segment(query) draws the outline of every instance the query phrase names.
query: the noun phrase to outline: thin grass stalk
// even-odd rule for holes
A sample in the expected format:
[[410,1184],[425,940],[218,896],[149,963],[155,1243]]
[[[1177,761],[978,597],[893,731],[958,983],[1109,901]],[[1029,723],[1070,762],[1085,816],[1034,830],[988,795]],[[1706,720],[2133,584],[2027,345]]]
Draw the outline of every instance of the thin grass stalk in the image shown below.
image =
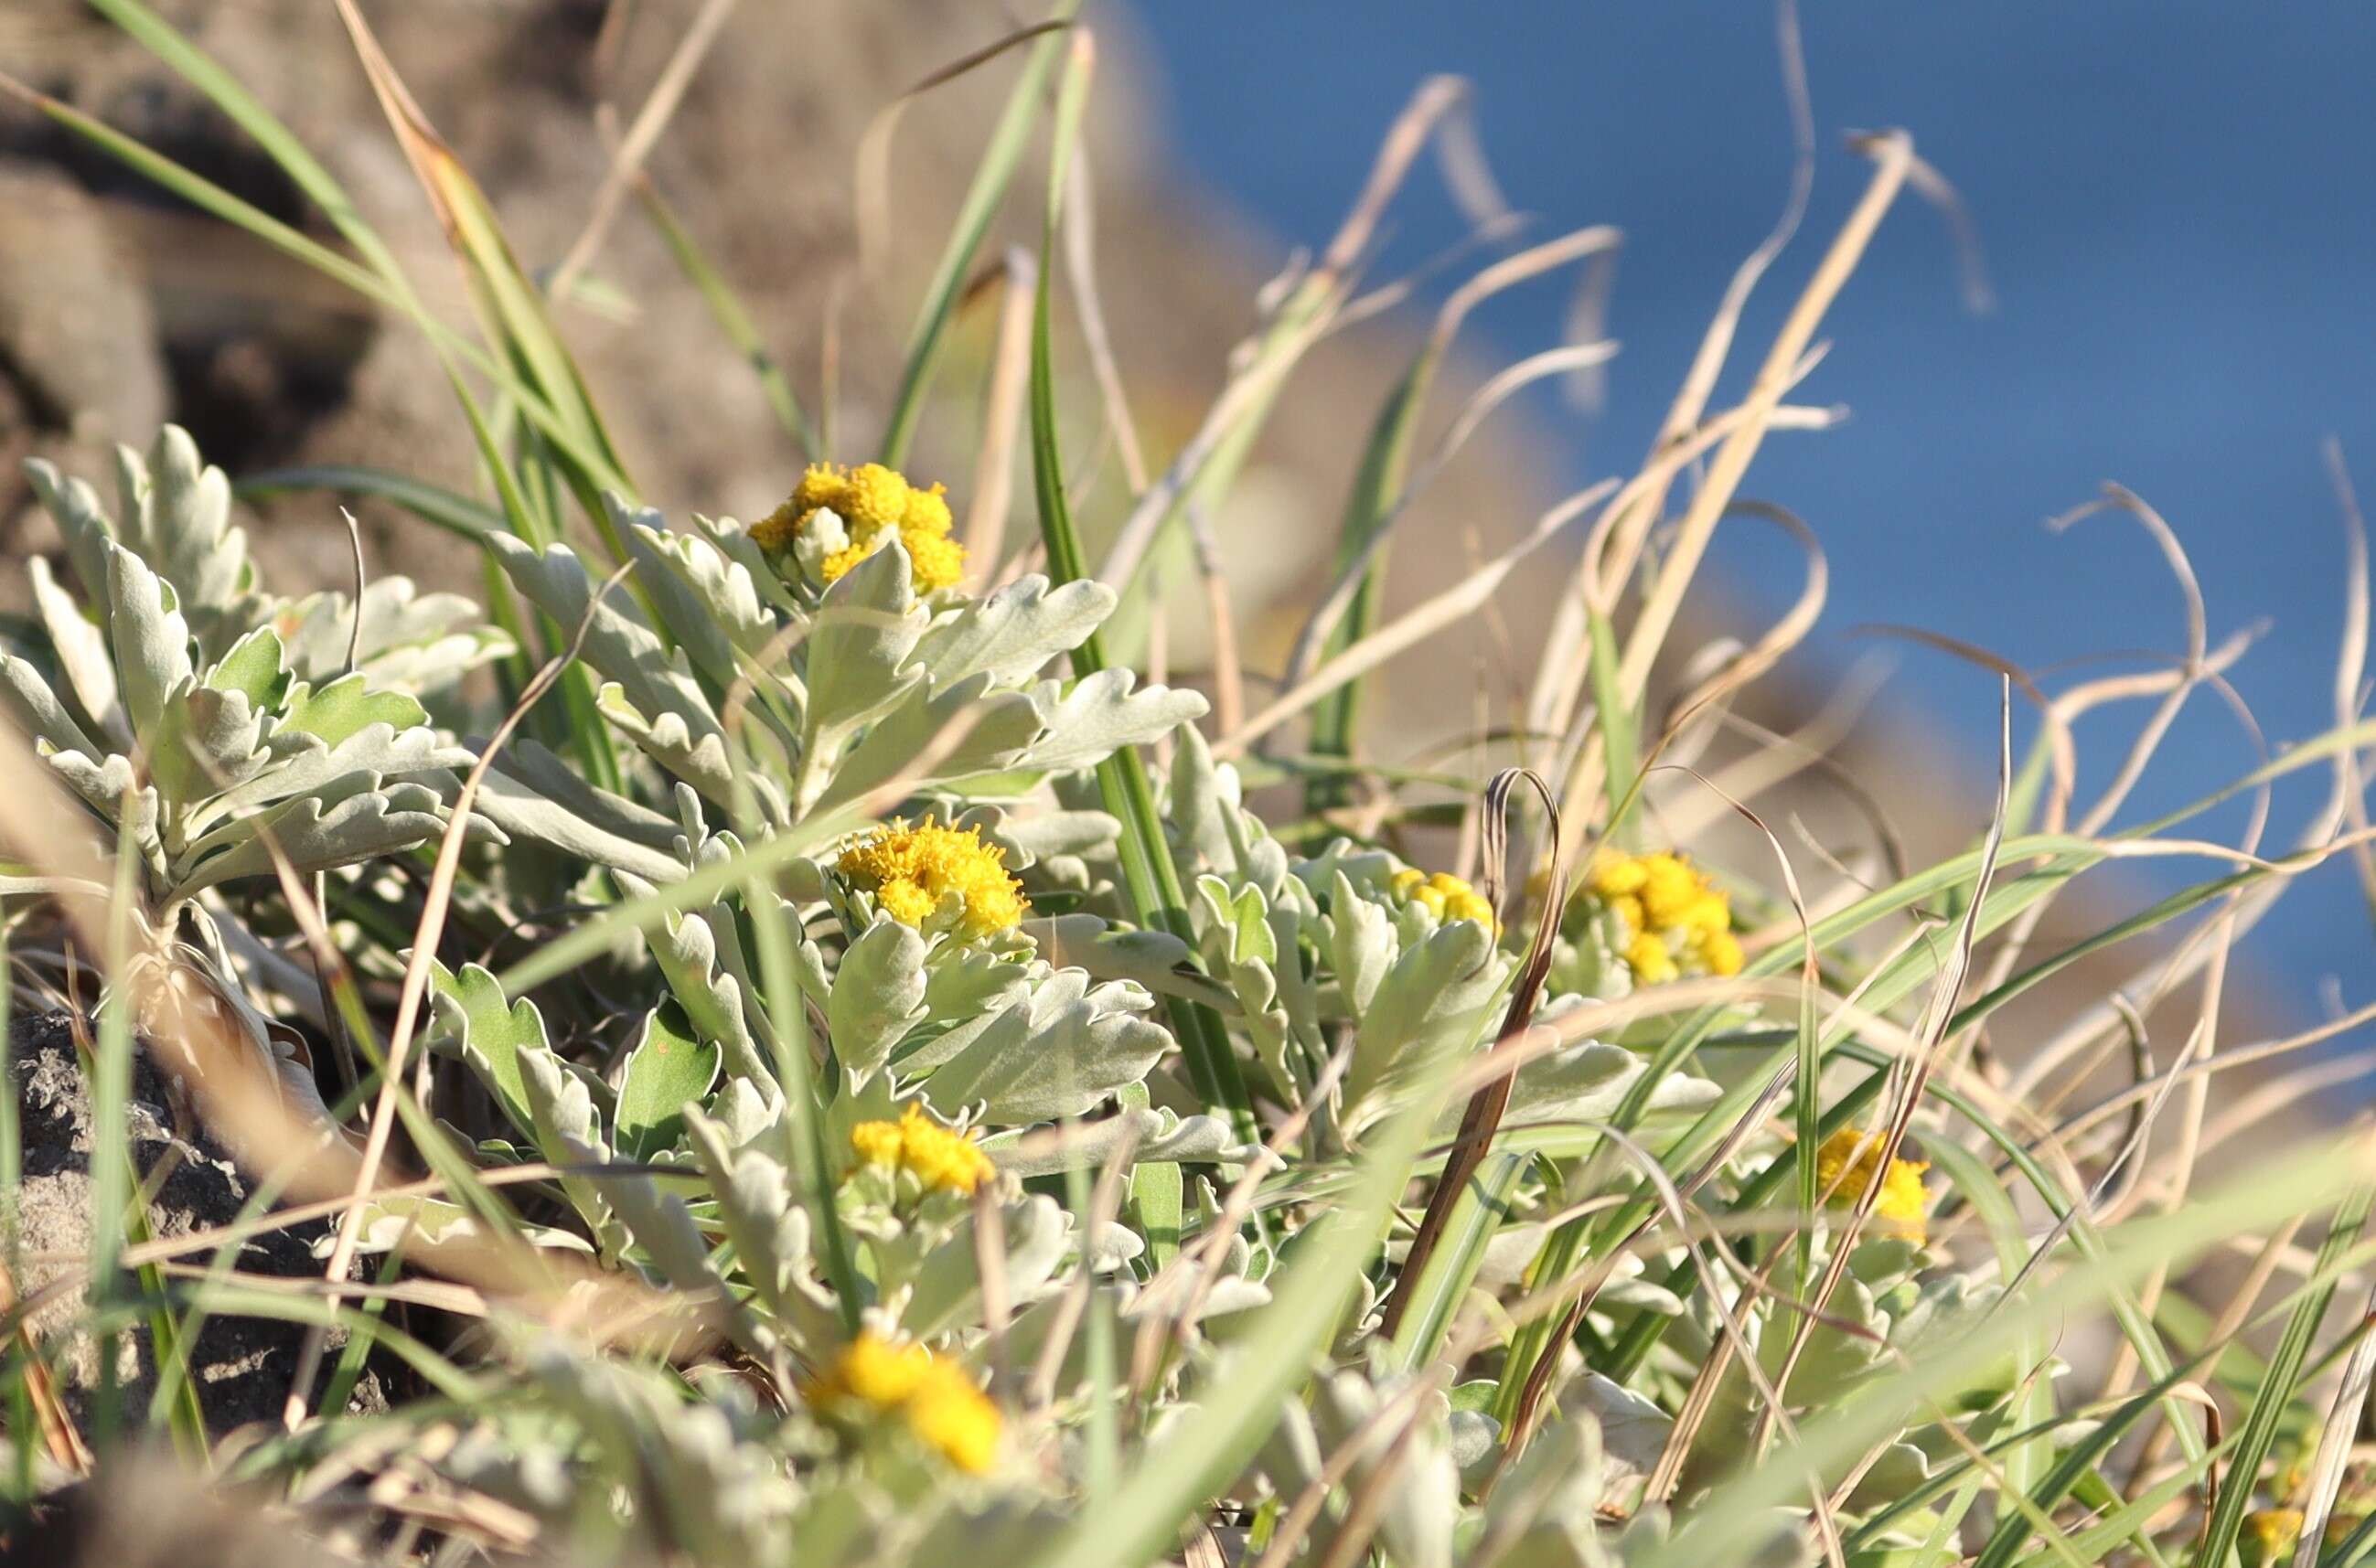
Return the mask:
[[[1056,236],[1063,188],[1064,163],[1077,129],[1094,55],[1086,34],[1075,35],[1059,107],[1041,263],[1038,273],[1031,367],[1031,428],[1034,480],[1051,578],[1058,584],[1082,579],[1086,572],[1078,537],[1071,517],[1057,434],[1051,330]],[[1145,765],[1135,749],[1125,747],[1098,766],[1097,775],[1107,810],[1123,824],[1119,853],[1135,913],[1147,927],[1168,932],[1194,948],[1195,934]],[[1207,1006],[1175,997],[1166,998],[1175,1031],[1182,1042],[1199,1093],[1227,1114],[1241,1140],[1255,1141],[1260,1136],[1250,1097],[1222,1020]],[[1092,634],[1069,656],[1076,677],[1107,668],[1100,638]]]
[[[1061,31],[1051,31],[1032,44],[1022,73],[989,137],[909,336],[900,378],[880,448],[881,462],[895,469],[904,463],[967,277],[1018,168],[1043,95],[1065,44]],[[1079,10],[1080,0],[1057,0],[1048,22],[1067,27]]]

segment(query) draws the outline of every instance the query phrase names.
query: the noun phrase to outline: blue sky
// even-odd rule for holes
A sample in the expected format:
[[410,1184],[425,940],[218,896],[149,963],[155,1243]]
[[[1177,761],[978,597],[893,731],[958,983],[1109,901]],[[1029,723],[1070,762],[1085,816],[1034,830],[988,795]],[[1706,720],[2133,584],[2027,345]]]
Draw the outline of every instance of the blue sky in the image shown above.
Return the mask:
[[[2367,495],[2376,481],[2376,8],[2325,0],[2262,6],[2139,0],[1947,5],[1814,0],[1800,17],[1820,150],[1813,209],[1742,335],[1750,362],[1863,183],[1865,164],[1842,148],[1846,130],[1898,125],[1963,194],[1979,231],[1997,303],[1977,315],[1963,304],[1947,226],[1920,204],[1901,204],[1824,328],[1835,348],[1803,395],[1853,409],[1842,429],[1768,442],[1749,488],[1803,515],[1825,541],[1835,583],[1817,653],[1846,661],[1859,623],[1907,622],[1982,644],[2034,668],[2118,650],[2180,648],[2180,602],[2142,531],[2108,517],[2056,537],[2042,524],[2117,479],[2161,510],[2187,545],[2207,595],[2213,639],[2261,620],[2269,627],[2235,678],[2275,743],[2325,728],[2343,609],[2344,536],[2319,445],[2338,436]],[[1538,405],[1587,475],[1631,468],[1663,410],[1729,273],[1779,212],[1792,157],[1770,8],[1752,0],[1679,0],[1620,6],[1530,0],[1147,0],[1137,23],[1154,50],[1175,155],[1286,244],[1323,241],[1342,213],[1396,108],[1432,71],[1470,77],[1480,137],[1512,204],[1540,215],[1542,233],[1604,220],[1626,231],[1608,328],[1622,343],[1606,413],[1587,423],[1549,398]],[[2249,949],[2301,1016],[2328,975],[2365,1000],[2370,928],[2347,873],[2333,867],[2296,892]],[[2134,813],[2176,805],[2245,770],[2252,756],[2232,720],[2211,698],[2176,731]],[[1907,653],[1892,690],[1957,736],[1982,766],[1994,718],[1992,682],[1934,655]],[[1480,313],[1478,340],[1512,356],[1556,342],[1564,299],[1538,288]],[[1401,208],[1389,263],[1427,255],[1458,232],[1458,217],[1424,176]],[[2325,780],[2308,773],[2279,801],[2279,837],[2311,810]],[[2118,754],[2118,734],[2082,735],[2098,788]]]

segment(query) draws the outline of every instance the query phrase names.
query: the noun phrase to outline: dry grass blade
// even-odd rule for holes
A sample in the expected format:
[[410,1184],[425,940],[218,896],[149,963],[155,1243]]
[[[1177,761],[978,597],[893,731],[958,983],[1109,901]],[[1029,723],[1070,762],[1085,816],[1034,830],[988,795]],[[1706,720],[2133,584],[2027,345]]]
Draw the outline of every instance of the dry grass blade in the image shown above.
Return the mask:
[[[1549,828],[1549,877],[1538,923],[1500,1027],[1485,1055],[1491,1063],[1529,1029],[1552,961],[1560,912],[1565,908],[1568,870],[1558,807],[1545,780],[1529,769],[1506,769],[1495,777],[1486,793],[1484,822],[1485,887],[1489,901],[1501,908],[1508,885],[1506,860],[1511,798],[1521,782],[1532,787],[1545,808]],[[1514,1069],[1492,1076],[1473,1093],[1465,1110],[1455,1144],[1384,1306],[1381,1333],[1390,1340],[1395,1335],[1456,1205],[1486,1155],[1512,1094]]]
[[1636,701],[1646,685],[1650,669],[1716,529],[1765,435],[1771,412],[1778,405],[1824,314],[1846,283],[1905,182],[1914,156],[1911,139],[1900,131],[1873,137],[1868,148],[1877,163],[1873,178],[1775,339],[1744,402],[1751,413],[1718,450],[1705,481],[1688,509],[1627,642],[1619,674],[1620,691],[1628,701]]
[[1216,755],[1235,755],[1334,690],[1417,646],[1489,602],[1518,565],[1584,516],[1610,487],[1605,481],[1567,498],[1544,515],[1527,533],[1504,552],[1474,570],[1467,577],[1411,609],[1322,665],[1232,732],[1215,743]]
[[[6,1265],[0,1263],[0,1318],[14,1318],[13,1336],[22,1359],[18,1368],[43,1443],[53,1463],[71,1474],[87,1475],[94,1460],[58,1394],[54,1382],[39,1351],[39,1336],[30,1313],[19,1313],[20,1301],[13,1276]],[[128,1248],[125,1257],[125,1266],[137,1266],[130,1262]]]
[[586,224],[552,274],[547,291],[556,300],[565,300],[600,247],[625,197],[733,10],[738,0],[704,0],[616,148],[592,203]]
[[861,275],[872,278],[879,268],[891,230],[889,161],[892,141],[900,120],[915,100],[999,57],[1008,50],[1075,25],[1067,19],[1053,19],[1018,29],[927,74],[875,113],[859,140],[853,183],[856,195],[855,220]]
[[1028,388],[1031,329],[1038,263],[1028,249],[1010,246],[1003,263],[999,323],[983,405],[981,437],[973,469],[972,496],[959,539],[968,552],[968,574],[977,585],[988,585],[996,578],[1014,499],[1015,462]]
[[2327,1525],[2333,1514],[2369,1395],[2371,1379],[2376,1379],[2376,1294],[2372,1292],[2358,1324],[2357,1336],[2319,1437],[2303,1497],[2302,1517],[2293,1568],[2315,1568],[2326,1543]]

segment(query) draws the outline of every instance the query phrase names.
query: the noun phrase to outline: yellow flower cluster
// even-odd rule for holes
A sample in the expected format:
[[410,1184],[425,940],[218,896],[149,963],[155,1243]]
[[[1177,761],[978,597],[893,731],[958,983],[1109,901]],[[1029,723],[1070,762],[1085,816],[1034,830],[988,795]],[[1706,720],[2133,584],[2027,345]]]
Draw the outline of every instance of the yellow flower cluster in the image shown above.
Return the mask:
[[810,1386],[810,1397],[818,1407],[839,1416],[872,1412],[901,1414],[914,1435],[962,1470],[980,1475],[992,1467],[1002,1429],[1000,1410],[956,1361],[935,1356],[920,1344],[893,1342],[866,1330],[846,1346],[826,1374]]
[[1441,921],[1465,920],[1473,921],[1495,932],[1499,926],[1491,903],[1462,879],[1442,872],[1432,875],[1410,867],[1394,874],[1390,885],[1396,896],[1426,908]]
[[2294,1506],[2254,1510],[2246,1515],[2243,1525],[2247,1537],[2247,1560],[2262,1564],[2274,1564],[2295,1550],[2305,1521],[2303,1513]]
[[868,1121],[851,1128],[850,1146],[861,1162],[913,1174],[927,1192],[949,1191],[970,1194],[996,1174],[994,1164],[968,1134],[938,1125],[918,1105],[911,1103],[898,1121]]
[[929,817],[913,828],[896,819],[844,850],[837,869],[855,885],[873,894],[879,909],[897,921],[921,930],[952,895],[962,905],[961,925],[970,935],[986,936],[1015,928],[1028,908],[1018,881],[1005,871],[1004,848],[983,842],[976,826],[960,830],[937,825]]
[[752,539],[770,552],[787,550],[819,509],[830,509],[842,520],[849,544],[825,557],[821,568],[825,582],[834,582],[896,535],[909,553],[913,587],[919,594],[956,586],[962,578],[966,557],[964,547],[949,537],[953,519],[941,485],[919,489],[892,469],[871,463],[849,469],[828,464],[812,464],[790,497],[750,530]]
[[1618,914],[1624,933],[1622,954],[1637,984],[1658,984],[1688,972],[1729,976],[1739,973],[1744,960],[1740,944],[1731,931],[1729,897],[1682,855],[1667,851],[1634,856],[1604,849],[1586,875],[1586,890]]
[[[1829,1203],[1843,1207],[1854,1205],[1873,1186],[1885,1139],[1882,1135],[1844,1128],[1827,1137],[1818,1150],[1817,1175],[1819,1189],[1830,1194]],[[1893,1158],[1878,1176],[1881,1190],[1872,1212],[1892,1233],[1918,1241],[1924,1241],[1927,1196],[1923,1180],[1929,1163]]]

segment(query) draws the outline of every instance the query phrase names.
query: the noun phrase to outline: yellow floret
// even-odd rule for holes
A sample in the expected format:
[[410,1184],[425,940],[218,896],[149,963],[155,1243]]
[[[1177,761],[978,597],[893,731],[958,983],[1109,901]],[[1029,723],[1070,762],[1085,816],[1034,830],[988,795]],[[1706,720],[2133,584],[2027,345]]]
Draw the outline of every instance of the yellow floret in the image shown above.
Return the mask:
[[947,536],[953,525],[953,517],[945,497],[945,487],[936,482],[928,489],[910,489],[907,497],[899,526],[904,535]]
[[909,553],[912,586],[920,594],[954,587],[963,578],[966,556],[963,546],[948,537],[952,519],[940,485],[916,489],[897,471],[872,462],[848,470],[830,465],[812,464],[789,498],[749,530],[751,539],[771,552],[786,552],[820,510],[831,510],[840,520],[849,542],[826,555],[817,569],[826,584],[833,583],[896,536]]
[[2270,1565],[2293,1551],[2299,1541],[2304,1520],[2302,1511],[2290,1507],[2256,1510],[2248,1514],[2243,1523],[2258,1562]]
[[857,1124],[850,1133],[850,1146],[863,1162],[909,1171],[928,1191],[951,1191],[970,1194],[997,1173],[994,1164],[968,1134],[939,1125],[916,1104],[910,1104],[898,1121],[872,1121]]
[[862,1332],[844,1348],[826,1374],[811,1386],[811,1400],[829,1409],[848,1409],[850,1406],[890,1410],[905,1403],[929,1376],[934,1359],[921,1345],[891,1342],[871,1332]]
[[1640,859],[1603,849],[1596,860],[1587,881],[1589,891],[1605,899],[1613,899],[1638,893],[1648,879],[1647,869]]
[[1598,852],[1585,881],[1585,893],[1616,916],[1614,938],[1639,984],[1661,983],[1687,973],[1729,976],[1739,973],[1743,957],[1738,939],[1732,935],[1729,899],[1712,879],[1679,853],[1667,850],[1634,856],[1605,848]]
[[997,1406],[956,1367],[946,1362],[935,1362],[934,1373],[908,1403],[908,1420],[913,1433],[959,1469],[974,1475],[988,1472],[994,1461],[1003,1423]]
[[1663,938],[1654,932],[1645,931],[1635,935],[1626,945],[1624,956],[1637,986],[1664,983],[1678,977],[1680,970]]
[[1028,908],[1018,881],[1005,871],[1004,848],[982,841],[978,828],[958,829],[939,826],[929,817],[915,828],[895,820],[844,850],[837,869],[854,885],[874,895],[878,909],[894,920],[920,930],[953,897],[960,909],[956,924],[969,935],[986,936],[1015,928]]
[[1428,873],[1408,866],[1392,873],[1387,886],[1395,896],[1429,910],[1440,921],[1470,921],[1498,933],[1499,924],[1492,905],[1463,879],[1447,873]]
[[912,1434],[960,1469],[979,1475],[993,1465],[1004,1421],[996,1406],[956,1362],[935,1356],[920,1345],[895,1343],[866,1330],[845,1347],[826,1372],[809,1386],[810,1400],[828,1413],[847,1419],[871,1413],[902,1414]]
[[1891,1158],[1884,1173],[1877,1170],[1885,1140],[1881,1136],[1845,1128],[1826,1138],[1818,1152],[1817,1180],[1833,1206],[1853,1206],[1872,1186],[1878,1174],[1881,1190],[1872,1212],[1893,1232],[1919,1241],[1924,1239],[1927,1195],[1922,1178],[1929,1168],[1927,1162]]
[[1646,874],[1641,896],[1651,924],[1661,928],[1681,922],[1683,915],[1701,894],[1702,881],[1686,861],[1674,855],[1659,853],[1645,858]]
[[890,1121],[871,1121],[853,1126],[850,1135],[851,1147],[862,1163],[896,1168],[899,1161],[903,1140],[900,1123]]

